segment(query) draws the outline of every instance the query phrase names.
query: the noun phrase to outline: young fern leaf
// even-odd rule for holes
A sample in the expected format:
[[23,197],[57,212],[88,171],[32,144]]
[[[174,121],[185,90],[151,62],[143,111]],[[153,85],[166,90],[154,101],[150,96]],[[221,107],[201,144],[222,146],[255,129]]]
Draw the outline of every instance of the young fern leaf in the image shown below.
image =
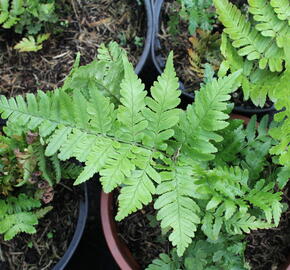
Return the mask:
[[148,124],[141,112],[145,108],[145,104],[144,99],[146,95],[146,91],[144,90],[144,86],[138,78],[134,71],[133,66],[125,56],[123,59],[125,74],[123,81],[121,83],[121,91],[120,89],[121,96],[120,100],[121,104],[118,109],[117,117],[121,124],[122,124],[119,136],[123,139],[129,141],[133,141],[140,142],[144,135],[144,131]]
[[258,181],[254,187],[244,198],[244,200],[246,200],[250,202],[253,206],[259,208],[263,211],[264,211],[267,222],[270,223],[272,222],[272,219],[274,219],[275,226],[278,226],[280,219],[280,218],[282,211],[282,204],[279,202],[281,199],[282,192],[271,193],[270,191],[274,188],[274,183],[271,183],[267,185],[265,185],[265,180],[263,179]]
[[[38,216],[37,211],[40,211],[41,204],[39,200],[31,197],[29,197],[25,194],[21,194],[17,197],[10,196],[5,200],[0,200],[0,234],[4,234],[4,240],[7,241],[12,239],[15,235],[19,233],[24,232],[31,234],[36,232],[35,225],[39,224],[38,223]],[[43,215],[47,213],[51,208],[50,206],[47,211],[43,210]]]
[[[242,171],[239,167],[219,168],[207,171],[205,176],[195,183],[199,184],[195,191],[202,194],[206,194],[209,198],[205,210],[205,215],[202,222],[202,230],[211,240],[217,240],[223,227],[228,233],[233,234],[231,226],[235,227],[234,231],[239,234],[243,231],[248,233],[250,229],[265,228],[272,227],[272,219],[277,227],[282,211],[281,196],[282,192],[273,192],[274,183],[265,185],[265,180],[259,180],[253,188],[248,182],[249,178],[247,170]],[[265,218],[261,216],[256,217],[250,210],[257,209],[263,211]],[[240,220],[233,226],[232,219]]]
[[162,183],[157,188],[156,192],[159,196],[154,205],[154,208],[158,210],[157,219],[161,221],[161,228],[168,228],[172,230],[169,236],[169,239],[172,243],[172,245],[177,247],[177,252],[178,256],[182,256],[187,247],[191,243],[197,229],[197,225],[200,223],[200,219],[199,215],[200,209],[193,199],[194,193],[191,191],[195,190],[193,171],[191,167],[177,164],[170,164],[170,171],[161,173],[162,179]]
[[78,67],[74,67],[71,73],[67,78],[64,83],[62,89],[68,92],[74,89],[78,89],[86,98],[90,98],[89,89],[91,88],[98,89],[103,95],[111,98],[114,102],[119,103],[120,93],[119,86],[124,77],[124,73],[123,56],[127,53],[125,53],[124,49],[120,48],[116,42],[111,42],[106,46],[102,44],[99,48],[97,59],[85,66]]
[[264,229],[268,229],[273,227],[273,225],[256,218],[257,217],[253,216],[249,215],[251,214],[238,212],[230,219],[225,222],[226,231],[231,234],[233,235],[246,233],[250,233],[251,230]]
[[169,55],[164,71],[162,75],[158,77],[158,81],[151,87],[151,92],[152,98],[148,97],[147,96],[146,101],[147,107],[143,110],[143,114],[149,123],[144,141],[144,144],[154,148],[163,150],[166,149],[166,145],[165,141],[172,137],[174,133],[172,127],[175,126],[179,119],[180,110],[176,108],[180,101],[179,96],[181,92],[177,90],[178,88],[178,80],[175,73],[173,63],[173,54],[172,51]]

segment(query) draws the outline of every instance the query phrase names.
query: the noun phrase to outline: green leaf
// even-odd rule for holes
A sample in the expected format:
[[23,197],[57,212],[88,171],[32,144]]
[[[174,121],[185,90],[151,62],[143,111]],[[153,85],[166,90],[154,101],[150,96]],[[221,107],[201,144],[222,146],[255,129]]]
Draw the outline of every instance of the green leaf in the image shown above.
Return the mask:
[[37,43],[34,37],[32,36],[28,36],[27,38],[23,37],[21,41],[14,46],[14,49],[16,49],[20,51],[21,52],[35,52],[41,49],[42,49],[42,45]]
[[179,96],[180,92],[178,89],[178,80],[175,73],[173,65],[173,55],[172,51],[169,55],[164,71],[162,75],[158,77],[158,81],[151,87],[151,92],[152,98],[148,97],[147,96],[146,103],[148,107],[143,110],[143,116],[147,119],[148,123],[148,127],[144,141],[146,145],[155,147],[163,150],[167,147],[165,141],[172,137],[174,132],[171,128],[178,122],[179,118],[179,110],[175,108],[180,102]]
[[120,89],[121,96],[120,101],[122,105],[119,107],[117,116],[122,125],[121,130],[120,137],[126,140],[137,141],[141,141],[144,135],[144,131],[148,124],[141,112],[145,107],[144,99],[146,95],[146,91],[144,91],[144,86],[138,78],[134,71],[132,64],[128,60],[124,55],[123,59],[125,74],[123,81],[121,83],[121,91]]
[[169,228],[172,230],[168,239],[172,242],[172,245],[177,247],[177,252],[178,256],[182,256],[182,255],[194,237],[197,226],[200,222],[199,213],[200,209],[193,199],[190,190],[194,190],[193,177],[190,167],[184,166],[176,166],[173,170],[170,177],[164,179],[157,189],[158,199],[155,201],[154,208],[158,210],[157,219],[161,221],[161,228]]

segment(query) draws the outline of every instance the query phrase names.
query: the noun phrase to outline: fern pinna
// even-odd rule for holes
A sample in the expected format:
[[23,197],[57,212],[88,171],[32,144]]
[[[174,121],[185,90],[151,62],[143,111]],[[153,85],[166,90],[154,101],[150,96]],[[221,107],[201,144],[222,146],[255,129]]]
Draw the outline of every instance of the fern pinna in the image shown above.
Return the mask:
[[[27,94],[25,98],[21,96],[9,99],[1,95],[0,108],[3,118],[8,118],[8,126],[13,124],[24,129],[36,130],[47,144],[44,154],[48,156],[57,155],[62,161],[73,157],[84,163],[84,168],[74,183],[79,184],[99,173],[104,192],[109,192],[120,186],[120,193],[118,199],[119,205],[116,219],[120,220],[153,201],[161,227],[169,231],[169,239],[176,248],[177,255],[182,256],[196,235],[201,233],[214,241],[223,233],[230,235],[248,233],[251,229],[266,228],[277,225],[281,213],[280,192],[274,192],[273,185],[266,179],[257,179],[254,184],[250,181],[248,170],[235,166],[218,164],[214,159],[218,150],[217,146],[223,139],[223,130],[228,127],[227,101],[231,98],[229,94],[240,86],[241,70],[219,79],[214,79],[203,86],[197,94],[195,103],[182,110],[177,108],[180,102],[177,78],[173,66],[173,54],[169,55],[164,72],[151,88],[151,97],[147,93],[124,53],[117,54],[115,60],[109,57],[118,47],[110,45],[110,49],[101,51],[99,58],[89,67],[75,67],[64,87],[47,93],[40,91],[36,94]],[[94,68],[119,63],[121,58],[122,70],[110,91],[115,94],[110,96],[104,87],[108,80],[100,81],[100,71],[104,74],[103,78],[109,78],[110,70],[105,68],[101,69]],[[79,82],[81,74],[85,69],[88,77],[82,76],[82,87],[73,87]]]

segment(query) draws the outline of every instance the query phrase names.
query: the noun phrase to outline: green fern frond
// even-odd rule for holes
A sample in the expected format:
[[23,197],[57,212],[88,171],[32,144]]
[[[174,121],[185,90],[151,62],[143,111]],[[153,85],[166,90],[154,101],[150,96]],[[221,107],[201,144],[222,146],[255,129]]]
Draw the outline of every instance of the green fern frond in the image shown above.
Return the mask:
[[250,230],[264,229],[268,229],[273,227],[273,224],[270,224],[256,218],[247,213],[245,213],[237,212],[232,218],[225,222],[226,229],[228,233],[235,235],[236,234],[250,233]]
[[122,105],[119,106],[117,116],[120,123],[122,124],[119,135],[121,139],[132,141],[140,142],[144,135],[144,131],[148,124],[141,112],[145,109],[145,104],[144,99],[146,95],[146,91],[144,90],[144,86],[138,78],[134,71],[133,65],[132,65],[125,56],[123,59],[124,64],[125,74],[123,81],[121,83],[121,91],[120,89],[121,96],[120,101]]
[[259,33],[256,29],[252,27],[250,22],[247,19],[236,6],[232,4],[227,0],[214,0],[215,7],[216,7],[219,18],[225,27],[224,32],[228,34],[233,41],[233,47],[237,48],[239,56],[246,56],[248,60],[259,60],[259,67],[263,70],[268,64],[271,72],[278,71],[282,71],[283,65],[283,50],[276,45],[270,37],[265,37]]
[[0,3],[0,24],[4,23],[8,18],[9,16],[9,0],[1,0]]
[[200,219],[199,215],[200,209],[194,200],[194,191],[195,189],[193,173],[191,167],[187,166],[177,165],[171,164],[174,166],[170,171],[161,173],[162,178],[162,182],[157,189],[158,199],[155,201],[154,208],[158,210],[157,219],[161,221],[161,227],[163,228],[172,230],[168,239],[172,242],[172,245],[177,247],[177,253],[180,257],[192,241],[193,238],[197,229],[197,225],[200,223]]
[[258,128],[256,128],[257,122],[257,117],[253,116],[249,122],[245,131],[246,140],[243,148],[240,152],[241,156],[241,162],[240,164],[242,168],[247,169],[250,173],[250,177],[251,181],[257,180],[259,178],[260,174],[268,164],[269,149],[275,144],[273,139],[269,135],[267,131],[269,117],[266,114],[261,120]]
[[244,198],[244,199],[248,201],[255,207],[259,208],[264,211],[266,217],[267,223],[271,223],[273,218],[274,218],[274,222],[276,226],[278,226],[280,219],[282,211],[282,204],[279,202],[281,199],[282,192],[278,192],[274,193],[270,192],[273,188],[275,183],[271,183],[267,185],[265,185],[265,180],[263,179],[259,181],[258,181],[254,187]]
[[288,22],[280,20],[277,16],[274,10],[269,1],[263,0],[249,0],[249,12],[254,15],[253,17],[256,22],[259,22],[255,26],[256,29],[261,32],[262,36],[275,38],[277,43],[278,47],[282,48],[281,37],[282,37],[290,34],[290,27]]
[[17,234],[21,232],[26,232],[24,233],[32,234],[36,232],[35,225],[37,225],[38,221],[35,215],[31,213],[23,212],[19,213],[18,213],[10,215],[5,217],[5,219],[0,220],[0,234],[4,234],[4,240],[6,241],[10,240]]
[[57,154],[55,154],[50,157],[51,165],[53,171],[54,179],[54,184],[59,183],[62,177],[61,168],[60,160],[58,159]]
[[181,91],[177,91],[178,87],[178,80],[175,73],[173,63],[173,56],[172,51],[169,55],[164,71],[162,75],[158,77],[158,81],[151,87],[151,92],[152,98],[148,97],[146,99],[146,103],[148,107],[143,110],[143,114],[149,123],[145,139],[144,140],[146,145],[160,149],[164,150],[166,147],[165,141],[172,137],[174,133],[172,127],[175,126],[179,119],[179,115],[180,111],[176,108],[180,101],[179,96]]
[[270,153],[279,156],[279,163],[289,168],[290,168],[290,150],[289,152],[290,146],[290,99],[284,97],[288,97],[289,93],[290,69],[290,49],[289,45],[290,39],[289,37],[284,40],[284,47],[286,58],[286,69],[283,73],[279,82],[276,84],[274,92],[277,99],[275,106],[277,110],[281,110],[274,116],[275,121],[280,122],[280,125],[271,129],[270,130],[270,134],[273,138],[278,140],[279,143],[271,148]]
[[161,179],[160,175],[152,165],[154,165],[153,157],[153,153],[152,151],[140,148],[135,148],[134,151],[137,157],[132,163],[137,167],[132,172],[130,176],[125,178],[123,183],[125,186],[121,190],[120,194],[118,197],[119,204],[118,213],[115,220],[120,220],[135,211],[142,208],[143,205],[146,205],[152,201],[152,194],[155,194],[156,189],[154,183],[160,183]]
[[124,183],[125,177],[130,177],[132,172],[135,168],[134,164],[131,163],[131,159],[136,158],[132,151],[133,146],[128,144],[123,144],[118,148],[118,152],[114,152],[107,161],[105,166],[100,170],[100,180],[102,184],[103,190],[107,193],[112,191],[116,187]]
[[113,114],[114,108],[114,104],[110,103],[110,99],[107,97],[105,97],[99,92],[95,89],[91,88],[90,91],[90,99],[88,104],[87,111],[91,118],[90,125],[95,131],[97,133],[107,134],[111,131],[113,123],[115,120],[115,115]]
[[[194,105],[189,105],[186,111],[186,113],[181,115],[180,128],[185,135],[180,142],[181,145],[187,155],[195,159],[204,160],[209,160],[215,157],[211,154],[216,152],[217,150],[211,141],[221,141],[222,137],[215,132],[226,127],[229,124],[225,121],[229,116],[224,112],[227,108],[226,100],[227,102],[230,98],[230,93],[236,90],[240,83],[239,77],[242,71],[238,71],[233,74],[218,80],[214,79],[205,86],[200,89],[196,95],[195,100],[196,100]],[[180,136],[176,139],[180,141]]]
[[25,1],[21,0],[12,0],[11,7],[11,13],[14,15],[21,15],[19,14],[23,13],[24,9],[24,4],[23,2]]
[[180,270],[182,269],[181,266],[180,262],[177,260],[173,260],[175,259],[171,257],[173,256],[168,256],[167,254],[163,253],[161,253],[158,258],[153,260],[152,263],[144,270]]
[[[202,230],[211,240],[217,240],[223,227],[232,235],[234,230],[230,229],[232,220],[238,217],[242,219],[241,222],[249,222],[248,227],[243,227],[242,223],[236,222],[234,231],[239,235],[242,231],[247,232],[251,229],[270,227],[272,226],[273,219],[275,226],[278,226],[282,210],[281,197],[282,192],[273,192],[274,182],[266,185],[263,179],[258,181],[254,187],[250,187],[249,176],[247,170],[243,171],[239,167],[231,168],[218,168],[208,171],[205,176],[195,183],[200,184],[196,188],[196,192],[209,196],[205,209],[205,215],[202,222]],[[262,210],[265,216],[256,216],[251,213],[252,208]],[[250,221],[256,221],[252,224],[255,227],[251,227]],[[243,215],[247,216],[246,220],[243,220]]]
[[277,15],[280,20],[284,20],[288,21],[289,26],[290,24],[290,4],[288,0],[270,0],[270,3],[274,10],[277,14]]
[[239,55],[237,51],[232,45],[232,44],[225,33],[223,33],[222,36],[221,51],[225,59],[220,67],[219,76],[224,76],[229,69],[233,72],[242,69],[243,71],[241,75],[241,84],[245,101],[250,98],[256,106],[260,106],[263,107],[266,101],[267,95],[274,101],[276,100],[275,93],[276,85],[281,81],[281,75],[277,72],[272,72],[266,69],[260,69],[254,66],[254,62],[246,59]]
[[91,178],[95,173],[99,172],[101,168],[105,165],[107,161],[115,152],[115,150],[113,146],[113,141],[109,139],[99,138],[95,140],[94,144],[90,150],[89,154],[87,155],[84,169],[81,173],[76,180],[74,184],[76,185],[81,183]]
[[219,133],[224,139],[223,141],[214,144],[217,148],[218,150],[215,156],[214,162],[216,166],[221,166],[230,165],[230,164],[234,165],[238,165],[239,164],[231,164],[236,162],[238,154],[239,154],[244,147],[245,145],[245,132],[244,132],[241,120],[230,120],[229,122],[229,126],[219,132]]
[[53,185],[54,181],[51,176],[49,168],[48,169],[46,158],[44,152],[45,154],[45,147],[40,144],[38,144],[38,145],[34,147],[34,153],[37,159],[37,163],[42,176],[49,184],[51,186]]
[[21,193],[18,197],[11,196],[4,200],[0,200],[0,234],[4,234],[4,240],[7,241],[12,239],[15,235],[19,233],[24,232],[31,234],[36,232],[35,225],[39,224],[38,223],[38,214],[35,213],[38,211],[42,211],[42,216],[46,214],[51,208],[40,210],[41,204],[39,200],[33,198]]
[[105,96],[110,97],[115,103],[119,104],[120,94],[120,84],[124,77],[124,71],[123,58],[126,54],[125,50],[119,47],[116,42],[111,42],[106,46],[102,44],[99,48],[97,59],[85,66],[75,67],[73,71],[70,75],[65,81],[64,85],[62,89],[66,91],[69,91],[73,89],[79,89],[86,98],[89,98],[90,94],[90,88],[96,89],[100,92]]
[[37,219],[41,219],[42,218],[49,212],[54,208],[51,206],[47,206],[45,207],[44,207],[40,209],[39,209],[34,212],[37,218]]

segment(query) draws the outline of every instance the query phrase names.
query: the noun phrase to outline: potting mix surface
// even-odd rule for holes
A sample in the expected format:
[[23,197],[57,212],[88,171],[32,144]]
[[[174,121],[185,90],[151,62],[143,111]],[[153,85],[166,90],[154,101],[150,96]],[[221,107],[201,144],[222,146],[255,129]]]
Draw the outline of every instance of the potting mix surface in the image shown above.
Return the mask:
[[29,270],[52,269],[55,264],[61,259],[68,247],[72,239],[76,227],[79,210],[79,201],[83,193],[80,189],[81,188],[72,186],[73,180],[67,180],[56,186],[54,192],[54,197],[49,205],[53,205],[53,209],[40,219],[36,229],[38,233],[30,235],[23,233],[18,235],[9,241],[4,241],[2,235],[0,238],[0,244],[1,248],[0,257],[0,270]]
[[0,48],[1,52],[0,61],[0,93],[8,96],[12,96],[23,93],[29,92],[33,92],[39,89],[44,90],[51,90],[62,85],[65,78],[71,69],[75,59],[77,52],[81,52],[81,64],[86,64],[92,61],[95,57],[97,53],[97,49],[102,42],[106,44],[112,41],[116,41],[126,50],[131,61],[136,64],[142,53],[145,40],[146,30],[146,15],[143,3],[139,5],[137,1],[123,0],[87,0],[81,1],[73,0],[61,8],[62,15],[59,16],[63,25],[56,34],[52,34],[48,40],[43,43],[43,49],[36,52],[24,52],[20,53],[13,49],[14,45],[20,40],[20,36],[14,34],[13,30],[0,29]]

